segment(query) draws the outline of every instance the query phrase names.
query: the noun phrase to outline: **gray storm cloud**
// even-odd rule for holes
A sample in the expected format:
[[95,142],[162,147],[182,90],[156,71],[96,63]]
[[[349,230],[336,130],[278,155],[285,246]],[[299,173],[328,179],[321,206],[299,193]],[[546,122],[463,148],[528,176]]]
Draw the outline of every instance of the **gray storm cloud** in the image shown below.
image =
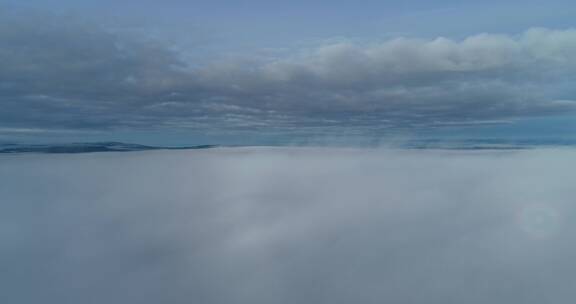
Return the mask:
[[244,60],[215,59],[208,62],[187,62],[175,46],[163,44],[157,40],[127,34],[73,18],[16,10],[3,10],[0,14],[0,118],[4,128],[44,128],[101,129],[121,127],[139,128],[144,126],[199,129],[280,128],[335,126],[405,127],[491,121],[568,112],[576,109],[572,90],[576,66],[576,31],[533,28],[517,35],[479,34],[459,40],[444,38],[429,39],[399,38],[373,43],[336,42],[294,51],[292,55]]
[[0,300],[4,303],[251,303],[571,303],[575,297],[574,256],[575,174],[566,164],[576,156],[573,150],[551,149],[516,151],[426,151],[299,148],[232,148],[201,151],[112,153],[73,155],[5,155],[0,158],[0,266]]

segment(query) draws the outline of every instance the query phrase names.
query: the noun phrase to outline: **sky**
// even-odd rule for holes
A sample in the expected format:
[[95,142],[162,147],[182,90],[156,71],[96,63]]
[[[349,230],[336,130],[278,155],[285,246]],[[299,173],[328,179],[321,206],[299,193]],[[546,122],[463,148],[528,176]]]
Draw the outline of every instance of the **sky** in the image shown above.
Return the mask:
[[464,137],[482,136],[537,137],[573,137],[576,96],[574,86],[576,63],[576,35],[571,14],[575,5],[568,1],[365,1],[145,1],[29,0],[31,1],[0,1],[0,141],[91,141],[114,140],[155,144],[277,144],[338,135],[350,137],[421,136],[443,136],[453,134]]

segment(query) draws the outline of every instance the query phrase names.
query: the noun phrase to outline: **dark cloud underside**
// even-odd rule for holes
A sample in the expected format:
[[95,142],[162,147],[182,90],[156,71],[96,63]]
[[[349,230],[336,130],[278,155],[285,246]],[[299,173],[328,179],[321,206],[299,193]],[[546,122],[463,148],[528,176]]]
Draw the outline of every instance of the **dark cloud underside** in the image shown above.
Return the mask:
[[445,38],[427,40],[399,38],[372,44],[345,42],[326,44],[279,58],[255,58],[248,60],[216,60],[191,64],[184,60],[185,56],[155,40],[127,35],[74,19],[19,11],[1,11],[0,19],[0,121],[3,128],[50,128],[93,129],[163,127],[198,130],[271,128],[288,129],[307,127],[406,127],[481,122],[560,113],[576,110],[572,86],[576,63],[576,30],[530,29],[516,36],[480,34],[457,41]]

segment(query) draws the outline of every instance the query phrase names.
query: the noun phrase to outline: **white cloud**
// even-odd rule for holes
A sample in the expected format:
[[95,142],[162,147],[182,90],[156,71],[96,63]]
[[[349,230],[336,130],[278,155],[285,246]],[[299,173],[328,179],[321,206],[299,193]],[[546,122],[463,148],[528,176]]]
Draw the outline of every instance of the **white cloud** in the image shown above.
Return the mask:
[[[264,125],[270,128],[337,126],[356,127],[356,120],[377,127],[408,127],[414,125],[430,126],[439,121],[457,122],[507,120],[513,118],[571,112],[576,109],[573,103],[559,103],[555,100],[573,100],[573,84],[576,66],[576,31],[533,28],[516,35],[482,33],[459,40],[442,37],[432,39],[398,38],[372,43],[358,43],[340,40],[309,49],[295,50],[291,56],[226,60],[216,57],[212,62],[196,62],[189,66],[175,48],[147,38],[130,36],[75,19],[55,16],[32,15],[20,10],[17,14],[0,12],[0,83],[3,127],[22,128],[56,128],[101,129],[120,127],[131,128],[198,125],[208,117],[211,123],[202,129],[238,129]],[[231,121],[222,114],[245,115],[243,119]]]
[[234,148],[196,151],[68,155],[5,155],[0,158],[0,187],[3,202],[0,206],[0,248],[3,264],[0,279],[3,302],[18,303],[56,302],[137,303],[394,303],[563,303],[574,297],[573,259],[576,249],[573,241],[575,209],[572,202],[576,194],[572,182],[576,173],[565,165],[576,157],[574,150],[486,151],[482,152],[289,148]]

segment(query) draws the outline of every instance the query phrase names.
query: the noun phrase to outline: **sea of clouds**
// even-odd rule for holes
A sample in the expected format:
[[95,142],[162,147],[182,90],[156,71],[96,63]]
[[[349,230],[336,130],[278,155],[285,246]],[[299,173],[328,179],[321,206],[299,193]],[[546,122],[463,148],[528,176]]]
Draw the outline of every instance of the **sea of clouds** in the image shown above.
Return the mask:
[[224,148],[207,150],[55,155],[28,154],[0,156],[0,303],[12,303],[203,304],[352,303],[572,303],[576,295],[576,207],[576,173],[570,165],[576,158],[575,149],[544,149],[513,151],[464,151],[320,148]]

